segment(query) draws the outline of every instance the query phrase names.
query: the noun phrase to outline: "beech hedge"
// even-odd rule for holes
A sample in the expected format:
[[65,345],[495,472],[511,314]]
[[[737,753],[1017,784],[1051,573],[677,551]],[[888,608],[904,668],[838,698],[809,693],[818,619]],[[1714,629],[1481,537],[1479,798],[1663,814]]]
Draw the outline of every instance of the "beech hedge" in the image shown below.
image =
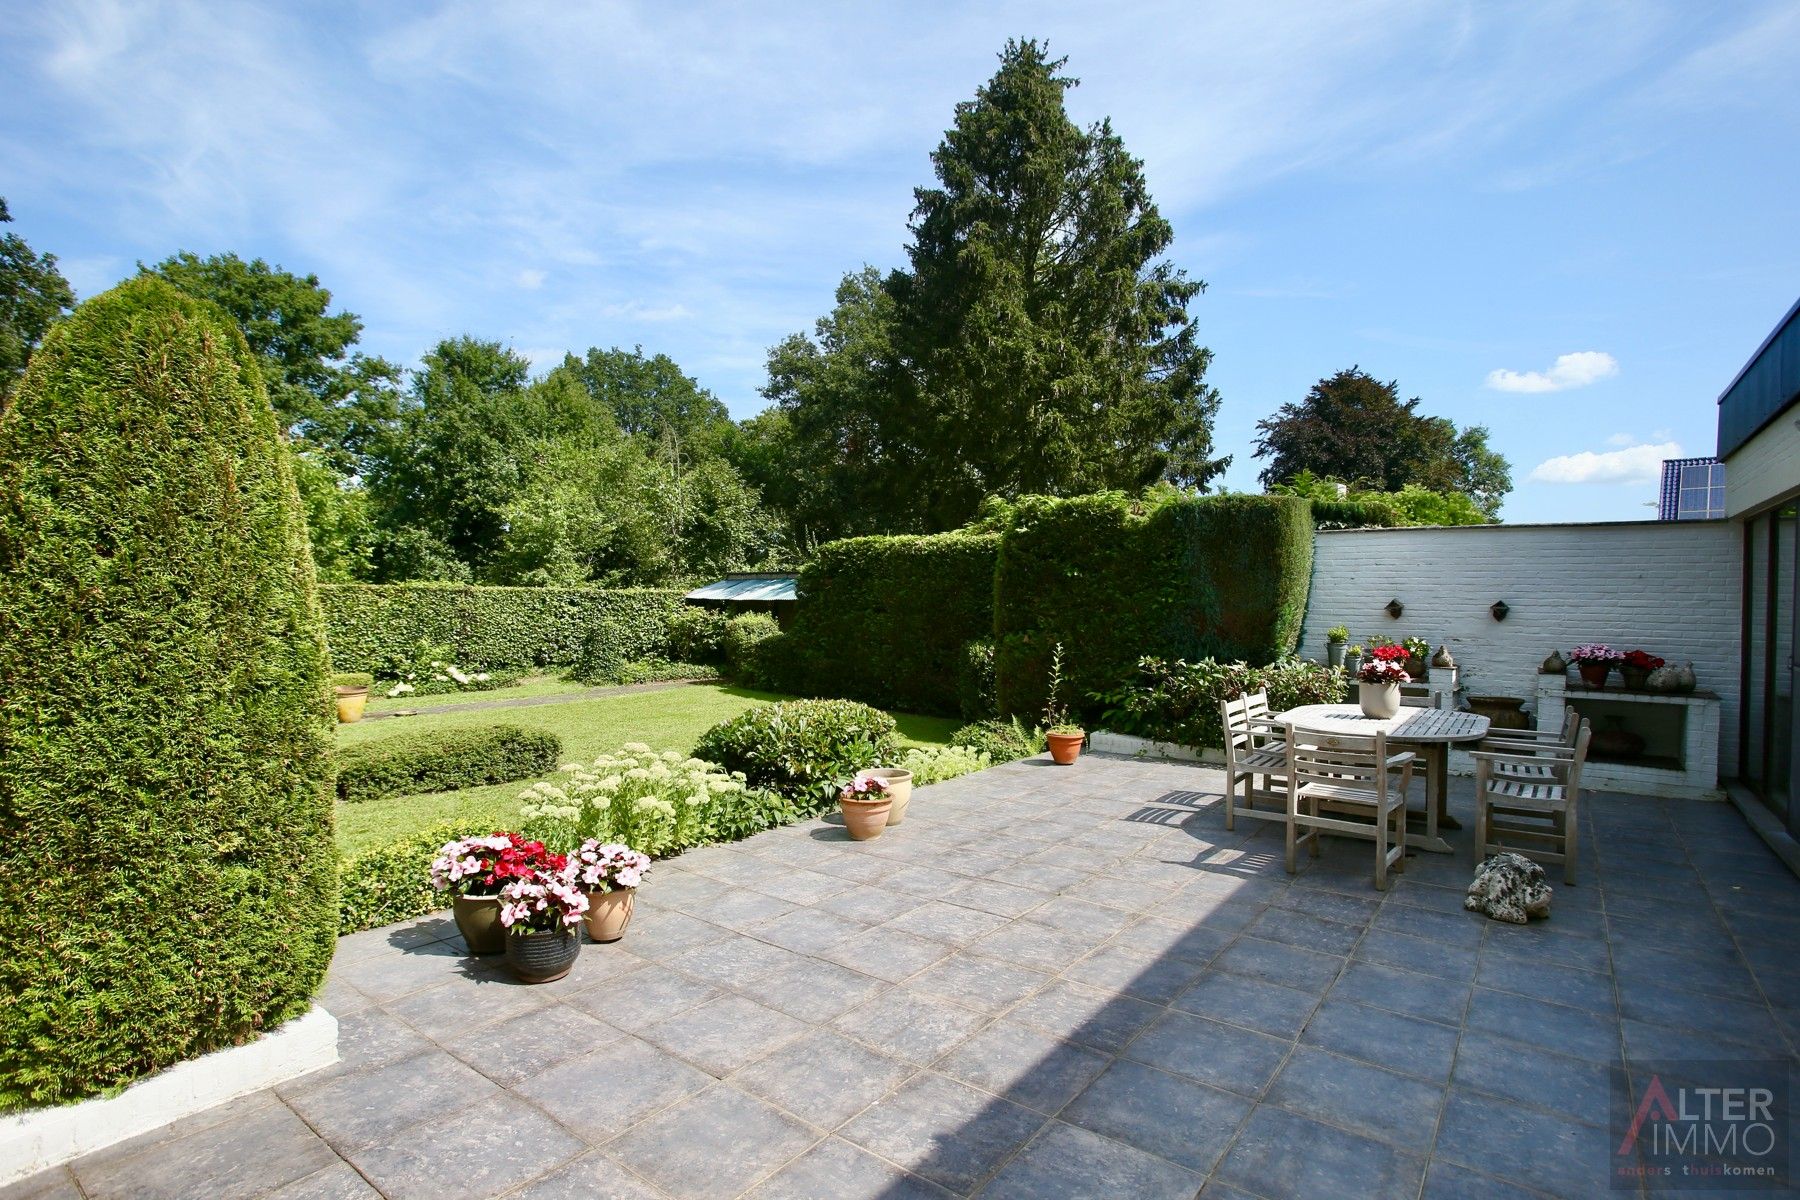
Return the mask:
[[0,1070],[0,1111],[65,1102],[110,1090],[184,1059],[250,1040],[307,1010],[335,949],[337,897],[332,827],[330,672],[300,496],[255,357],[226,316],[156,278],[138,277],[88,301],[51,330],[0,412],[0,712]]
[[502,724],[493,726],[420,731],[352,745],[338,752],[337,793],[344,802],[365,801],[389,795],[448,791],[532,778],[553,770],[561,761],[561,739],[549,731]]

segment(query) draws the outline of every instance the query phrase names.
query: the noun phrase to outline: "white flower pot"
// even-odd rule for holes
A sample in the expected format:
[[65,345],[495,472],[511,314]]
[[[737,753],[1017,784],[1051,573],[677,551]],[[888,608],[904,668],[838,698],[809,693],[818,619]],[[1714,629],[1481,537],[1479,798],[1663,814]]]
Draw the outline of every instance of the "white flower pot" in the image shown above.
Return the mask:
[[1388,719],[1397,715],[1400,707],[1400,685],[1396,683],[1378,683],[1360,682],[1359,687],[1359,699],[1362,712],[1368,717],[1376,719]]

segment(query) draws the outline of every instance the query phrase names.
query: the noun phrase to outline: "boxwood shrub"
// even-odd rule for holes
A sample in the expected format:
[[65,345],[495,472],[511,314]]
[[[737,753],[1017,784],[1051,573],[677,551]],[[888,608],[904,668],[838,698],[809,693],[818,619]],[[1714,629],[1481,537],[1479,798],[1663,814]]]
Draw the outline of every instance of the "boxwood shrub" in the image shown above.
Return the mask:
[[1067,695],[1082,717],[1092,717],[1098,707],[1089,697],[1130,678],[1141,656],[1196,660],[1208,657],[1266,664],[1292,651],[1299,633],[1311,571],[1312,524],[1307,500],[1275,496],[1185,497],[1151,505],[1113,492],[1066,499],[1029,497],[1017,503],[1000,545],[996,575],[996,694],[999,712],[1034,718],[1042,709],[1050,655],[1057,642],[1064,644]]
[[1206,660],[1194,663],[1145,657],[1129,681],[1103,694],[1102,722],[1108,730],[1196,748],[1222,748],[1221,701],[1257,691],[1268,691],[1271,708],[1277,712],[1304,704],[1343,703],[1349,691],[1345,671],[1293,658],[1264,665]]
[[974,722],[961,727],[951,735],[949,746],[986,754],[993,763],[1005,763],[1032,756],[1045,750],[1045,740],[1041,732],[1028,727],[1016,717],[1008,719],[991,719]]
[[461,837],[493,832],[464,823],[442,823],[384,846],[340,858],[341,900],[338,916],[338,934],[347,934],[412,918],[451,905],[451,894],[434,890],[429,881],[428,866],[444,843]]
[[762,612],[746,612],[734,616],[725,623],[722,639],[722,650],[728,670],[734,680],[754,686],[762,685],[763,680],[760,658],[760,648],[764,642],[781,635],[780,627],[774,617]]
[[349,746],[338,753],[337,796],[348,803],[390,795],[447,791],[531,778],[554,769],[561,762],[561,739],[547,731],[502,724],[487,727],[459,728],[411,732]]
[[828,807],[840,785],[860,770],[892,763],[898,751],[893,717],[856,701],[811,698],[757,706],[708,730],[695,746],[695,757],[744,773],[750,786],[775,789],[790,797],[809,812]]
[[180,1060],[249,1040],[306,1010],[331,958],[337,924],[328,661],[300,498],[254,356],[225,316],[159,280],[140,276],[88,301],[50,333],[0,413],[0,719],[0,1110],[64,1102],[115,1088]]
[[338,670],[374,672],[383,678],[395,677],[394,664],[412,663],[419,644],[448,647],[451,659],[466,671],[573,664],[592,628],[605,626],[604,641],[626,661],[667,656],[669,621],[682,607],[682,591],[667,589],[493,587],[449,584],[332,584],[319,587],[333,661]]

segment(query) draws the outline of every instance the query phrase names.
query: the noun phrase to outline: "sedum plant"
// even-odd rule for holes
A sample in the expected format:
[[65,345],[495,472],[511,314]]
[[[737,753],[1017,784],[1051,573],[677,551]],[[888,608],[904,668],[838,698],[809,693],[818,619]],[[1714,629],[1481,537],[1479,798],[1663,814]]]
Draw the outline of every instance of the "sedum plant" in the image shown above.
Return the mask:
[[617,753],[602,755],[590,763],[563,765],[558,778],[533,784],[520,794],[521,812],[528,828],[552,847],[573,850],[587,840],[623,844],[653,857],[730,835],[728,807],[743,798],[746,788],[744,776],[674,751],[657,752],[644,743],[627,743]]
[[916,747],[901,757],[896,766],[911,772],[914,786],[922,787],[986,769],[993,761],[987,752],[964,746]]

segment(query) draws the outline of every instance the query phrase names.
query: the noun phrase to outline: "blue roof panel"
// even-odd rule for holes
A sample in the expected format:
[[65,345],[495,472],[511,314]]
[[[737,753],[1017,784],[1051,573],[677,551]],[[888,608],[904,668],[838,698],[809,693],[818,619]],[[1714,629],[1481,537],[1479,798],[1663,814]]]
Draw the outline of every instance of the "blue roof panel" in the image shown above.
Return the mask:
[[686,593],[685,599],[736,602],[764,602],[793,601],[797,598],[796,589],[797,577],[789,575],[740,578],[727,578]]

